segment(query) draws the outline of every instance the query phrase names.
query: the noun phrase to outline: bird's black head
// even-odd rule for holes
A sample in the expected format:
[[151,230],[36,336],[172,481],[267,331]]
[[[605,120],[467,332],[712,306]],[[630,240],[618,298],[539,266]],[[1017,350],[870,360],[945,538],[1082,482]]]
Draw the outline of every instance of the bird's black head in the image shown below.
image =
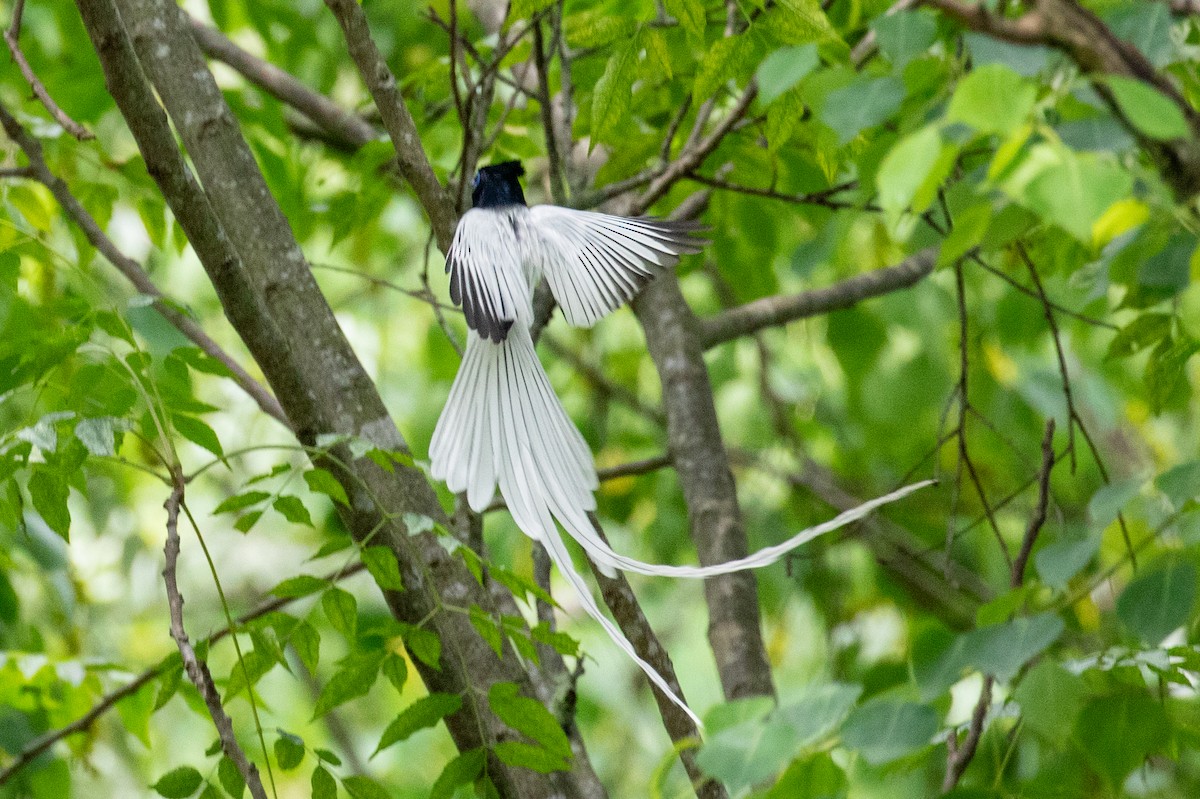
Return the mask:
[[479,208],[497,207],[513,205],[527,205],[518,178],[526,173],[520,161],[509,161],[481,168],[474,177],[472,198],[474,207]]

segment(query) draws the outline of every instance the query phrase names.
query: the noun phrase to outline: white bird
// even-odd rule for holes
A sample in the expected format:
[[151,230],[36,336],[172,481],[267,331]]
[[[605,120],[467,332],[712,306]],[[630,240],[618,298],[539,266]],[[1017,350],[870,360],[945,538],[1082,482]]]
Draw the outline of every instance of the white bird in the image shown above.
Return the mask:
[[518,528],[542,543],[589,613],[660,689],[701,726],[700,720],[652,666],[640,658],[618,628],[601,612],[587,584],[575,569],[555,521],[562,525],[603,572],[611,576],[617,569],[650,575],[702,578],[768,565],[804,542],[863,517],[880,505],[900,498],[932,481],[909,486],[845,512],[834,519],[740,560],[704,567],[656,565],[621,556],[599,537],[590,519],[598,481],[591,452],[552,389],[531,340],[533,290],[544,276],[569,325],[588,327],[629,301],[658,274],[703,246],[697,223],[645,218],[626,218],[548,205],[527,206],[518,180],[525,170],[513,160],[480,169],[473,182],[473,207],[460,218],[447,258],[451,299],[462,306],[469,330],[465,355],[430,443],[431,473],[456,493],[466,492],[468,505],[478,513],[491,504],[497,485]]

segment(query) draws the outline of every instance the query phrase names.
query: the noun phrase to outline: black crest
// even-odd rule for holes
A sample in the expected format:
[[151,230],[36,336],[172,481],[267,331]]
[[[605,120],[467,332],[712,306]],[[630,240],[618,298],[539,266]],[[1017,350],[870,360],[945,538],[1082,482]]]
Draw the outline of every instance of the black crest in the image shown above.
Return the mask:
[[473,181],[473,189],[472,198],[474,207],[479,208],[498,207],[512,205],[526,205],[519,178],[526,173],[521,162],[513,160],[484,167],[477,172]]

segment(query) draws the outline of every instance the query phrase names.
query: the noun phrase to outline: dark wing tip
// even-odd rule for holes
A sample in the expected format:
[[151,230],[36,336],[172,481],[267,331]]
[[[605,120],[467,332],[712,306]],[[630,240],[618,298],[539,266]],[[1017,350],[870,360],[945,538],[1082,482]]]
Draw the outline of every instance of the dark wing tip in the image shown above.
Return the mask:
[[638,223],[670,245],[680,254],[697,254],[706,246],[712,241],[696,234],[710,230],[709,226],[698,220],[690,219],[668,219],[646,216],[634,218]]

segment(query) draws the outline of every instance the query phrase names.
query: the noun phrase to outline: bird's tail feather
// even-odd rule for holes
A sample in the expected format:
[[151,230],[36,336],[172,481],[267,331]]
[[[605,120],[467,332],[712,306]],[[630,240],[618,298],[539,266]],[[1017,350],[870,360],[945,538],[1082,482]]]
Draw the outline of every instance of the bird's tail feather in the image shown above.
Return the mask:
[[527,328],[515,324],[503,341],[495,343],[470,332],[466,352],[430,444],[431,473],[456,493],[465,492],[471,509],[481,511],[491,503],[497,485],[517,526],[529,536],[542,542],[577,595],[582,607],[667,695],[699,725],[699,719],[654,668],[641,658],[618,628],[601,612],[584,579],[576,572],[555,520],[575,539],[604,574],[613,575],[617,569],[653,576],[704,578],[770,565],[801,544],[858,520],[879,507],[902,498],[934,481],[915,483],[846,511],[833,519],[739,560],[707,566],[672,566],[647,563],[618,554],[599,536],[587,514],[595,509],[594,493],[598,482],[590,450],[558,400],[539,361]]
[[771,565],[796,548],[822,535],[836,530],[861,519],[880,507],[903,498],[918,490],[936,484],[936,480],[925,480],[901,488],[847,510],[830,520],[803,530],[781,543],[766,547],[743,558],[707,566],[686,566],[651,564],[621,555],[613,550],[606,542],[595,535],[591,525],[581,528],[564,525],[594,561],[608,564],[623,571],[653,576],[702,579]]
[[630,642],[600,609],[583,577],[577,572],[554,520],[562,522],[605,573],[614,574],[615,564],[591,524],[587,513],[595,508],[594,491],[598,484],[590,451],[553,392],[526,329],[515,325],[505,340],[496,344],[470,332],[464,359],[432,439],[430,450],[433,477],[445,480],[452,492],[467,492],[469,506],[479,512],[490,504],[497,484],[519,529],[543,543],[559,570],[575,592],[582,607],[665,694],[700,726],[699,719],[656,669],[639,656]]

